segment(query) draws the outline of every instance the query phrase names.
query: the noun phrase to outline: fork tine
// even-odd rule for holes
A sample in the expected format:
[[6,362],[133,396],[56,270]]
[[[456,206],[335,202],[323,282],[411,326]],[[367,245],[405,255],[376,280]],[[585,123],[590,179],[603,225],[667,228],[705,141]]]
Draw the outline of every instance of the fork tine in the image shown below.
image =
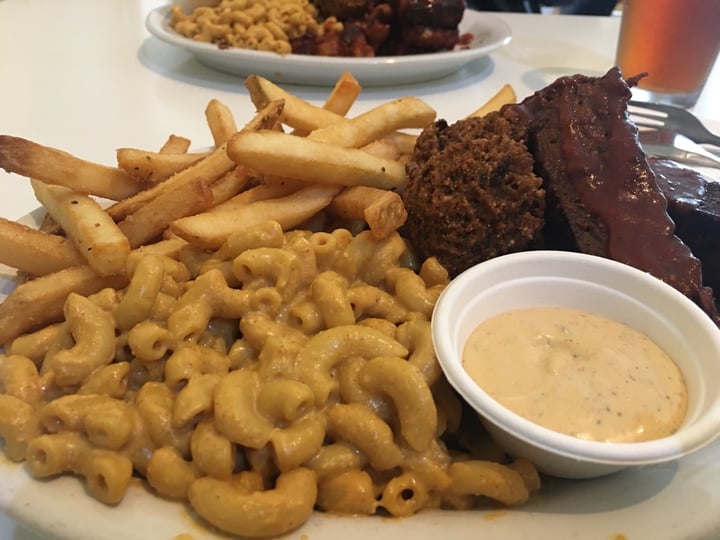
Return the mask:
[[[640,125],[641,117],[661,123],[667,128],[683,134],[698,143],[705,143],[720,146],[720,136],[716,135],[705,126],[700,119],[688,111],[674,106],[657,103],[643,102],[630,100],[628,104],[634,110],[627,110],[632,118],[633,116],[636,124]],[[653,116],[653,112],[658,113]]]
[[642,111],[630,110],[628,112],[630,116],[640,118],[657,121],[658,122],[664,122],[668,120],[668,116],[659,116],[655,114],[647,113]]
[[672,111],[676,109],[676,107],[670,106],[663,104],[651,102],[646,102],[634,100],[629,100],[628,104],[635,107],[653,110],[663,112],[667,114]]
[[667,126],[662,124],[654,123],[647,122],[640,120],[631,119],[636,126],[639,127],[656,130],[667,129]]

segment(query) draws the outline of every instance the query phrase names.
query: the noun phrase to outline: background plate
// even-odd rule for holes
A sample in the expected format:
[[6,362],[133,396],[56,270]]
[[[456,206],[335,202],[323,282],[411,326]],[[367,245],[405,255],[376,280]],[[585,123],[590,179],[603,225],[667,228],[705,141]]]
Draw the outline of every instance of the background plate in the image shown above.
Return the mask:
[[218,70],[242,76],[253,74],[260,75],[279,83],[295,83],[311,85],[333,85],[343,72],[350,71],[364,86],[386,86],[420,82],[440,78],[456,71],[471,61],[487,56],[490,52],[509,43],[512,35],[510,27],[503,21],[492,15],[467,9],[459,26],[461,33],[471,33],[473,38],[468,48],[428,54],[366,58],[330,57],[291,54],[283,56],[274,53],[242,49],[220,49],[215,45],[191,40],[176,33],[169,25],[170,6],[163,6],[150,12],[146,19],[146,28],[157,38],[191,52],[200,62]]

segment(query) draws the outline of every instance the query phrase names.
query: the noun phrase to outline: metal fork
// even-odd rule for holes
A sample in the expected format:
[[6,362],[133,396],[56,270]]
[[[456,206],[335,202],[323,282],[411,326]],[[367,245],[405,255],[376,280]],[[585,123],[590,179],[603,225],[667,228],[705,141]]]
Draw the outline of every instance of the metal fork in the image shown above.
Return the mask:
[[686,137],[666,130],[641,130],[638,135],[643,150],[649,155],[672,160],[688,166],[705,167],[720,169],[720,158]]
[[662,129],[681,134],[699,144],[709,144],[720,147],[720,137],[706,128],[698,118],[691,113],[681,108],[668,105],[631,100],[629,112],[631,118],[636,125],[652,129]]

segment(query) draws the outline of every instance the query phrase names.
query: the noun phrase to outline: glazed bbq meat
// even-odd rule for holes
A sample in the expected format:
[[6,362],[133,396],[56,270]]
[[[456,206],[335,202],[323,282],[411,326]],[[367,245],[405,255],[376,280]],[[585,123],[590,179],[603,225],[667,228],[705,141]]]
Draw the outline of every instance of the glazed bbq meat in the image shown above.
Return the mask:
[[667,200],[659,188],[655,175],[639,145],[636,127],[628,120],[627,107],[633,80],[625,81],[618,69],[614,68],[601,78],[581,76],[563,77],[517,104],[504,107],[501,114],[513,123],[525,126],[527,147],[535,158],[535,172],[543,178],[547,201],[545,240],[549,248],[558,241],[558,247],[569,248],[617,260],[648,272],[670,284],[701,306],[715,321],[719,321],[711,289],[703,286],[701,263],[674,233],[675,225],[667,212]]
[[465,10],[465,0],[352,0],[348,2],[336,0],[313,0],[322,18],[334,17],[343,24],[340,31],[328,26],[323,34],[317,35],[307,34],[291,40],[292,53],[328,56],[346,56],[363,57],[427,53],[453,49],[461,40],[458,27]]
[[450,50],[456,46],[459,40],[459,33],[458,26],[463,16],[465,8],[465,0],[390,0],[394,15],[394,24],[387,42],[381,47],[380,54],[410,54]]
[[[616,68],[599,78],[578,75],[561,78],[517,104],[509,105],[481,119],[464,119],[451,126],[442,120],[425,129],[418,139],[412,161],[407,168],[409,181],[402,195],[409,214],[403,232],[422,257],[436,255],[454,276],[475,263],[509,252],[540,247],[584,252],[617,260],[653,274],[693,300],[720,326],[720,318],[710,285],[720,292],[720,250],[716,249],[720,231],[720,186],[673,164],[647,158],[639,145],[637,128],[628,120],[627,105],[635,79],[625,80]],[[709,274],[703,281],[703,267]]]
[[703,274],[703,283],[717,293],[720,289],[720,250],[717,245],[720,240],[720,184],[693,170],[687,169],[672,161],[654,158],[647,159],[655,174],[659,186],[668,201],[668,213],[675,224],[675,234],[684,241],[701,262]]
[[453,276],[474,264],[505,253],[527,249],[537,237],[543,223],[544,195],[540,180],[532,171],[533,161],[524,144],[517,137],[508,121],[494,113],[482,118],[468,118],[451,125],[441,120],[424,130],[417,141],[412,162],[407,166],[408,182],[401,195],[408,211],[408,218],[402,232],[423,258],[434,254]]

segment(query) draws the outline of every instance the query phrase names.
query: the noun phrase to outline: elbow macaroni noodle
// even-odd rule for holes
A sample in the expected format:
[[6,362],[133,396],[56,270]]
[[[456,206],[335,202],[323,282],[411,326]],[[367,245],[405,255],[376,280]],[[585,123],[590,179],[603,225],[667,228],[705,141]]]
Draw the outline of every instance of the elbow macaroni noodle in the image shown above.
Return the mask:
[[433,258],[425,262],[417,273],[401,264],[407,257],[405,244],[397,233],[380,241],[369,233],[282,231],[272,222],[234,235],[216,252],[181,253],[179,259],[195,261],[191,267],[164,256],[146,255],[128,262],[128,287],[84,297],[72,293],[65,302],[65,321],[17,338],[0,359],[0,433],[8,459],[27,462],[29,472],[38,479],[71,473],[85,478],[90,494],[109,505],[120,503],[133,475],[141,475],[160,496],[188,502],[199,516],[225,532],[250,537],[280,535],[302,525],[315,509],[334,513],[407,516],[426,508],[469,508],[477,497],[488,497],[509,505],[522,504],[539,485],[536,471],[529,462],[493,462],[462,443],[460,424],[482,430],[473,412],[465,416],[460,402],[443,377],[433,353],[429,321],[434,303],[448,276]]
[[178,6],[173,6],[171,24],[175,31],[184,36],[197,41],[212,43],[224,48],[231,47],[251,49],[287,54],[292,52],[290,40],[307,34],[312,35],[319,35],[327,28],[340,29],[343,25],[334,18],[330,18],[326,21],[319,21],[317,8],[308,0],[221,0],[216,7],[204,6],[195,8],[191,14],[187,14]]

